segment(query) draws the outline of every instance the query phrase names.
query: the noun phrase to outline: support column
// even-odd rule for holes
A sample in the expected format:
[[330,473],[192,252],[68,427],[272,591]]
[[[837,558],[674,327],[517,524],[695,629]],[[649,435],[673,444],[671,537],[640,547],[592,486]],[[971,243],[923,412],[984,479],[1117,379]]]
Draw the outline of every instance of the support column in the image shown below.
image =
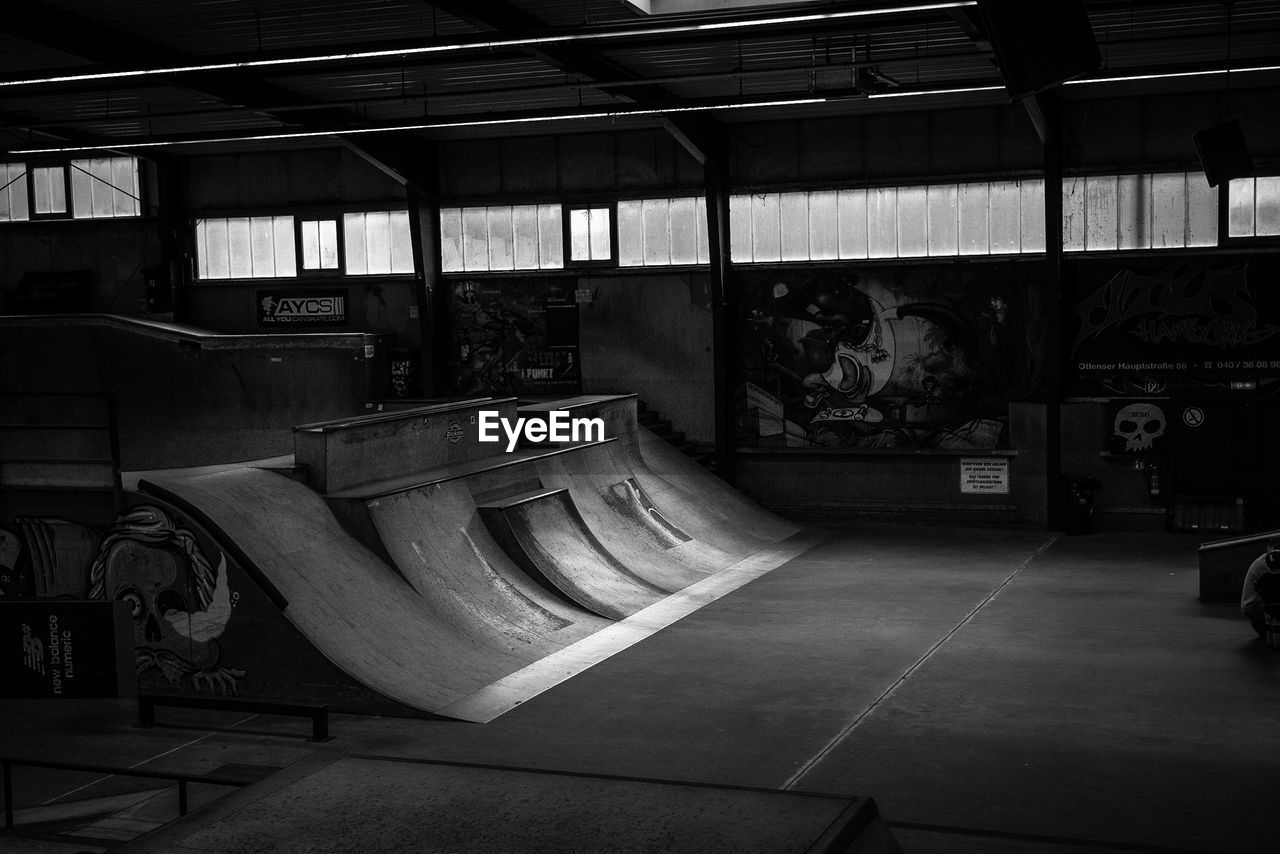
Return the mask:
[[1069,361],[1064,345],[1063,331],[1068,307],[1063,295],[1063,185],[1064,165],[1061,103],[1051,92],[1036,97],[1044,122],[1043,145],[1045,192],[1045,279],[1049,302],[1046,308],[1046,352],[1048,360],[1045,382],[1046,424],[1045,448],[1046,506],[1047,527],[1051,530],[1062,530],[1065,516],[1061,461],[1062,447],[1061,425],[1063,380]]
[[[184,171],[181,158],[165,157],[155,159],[156,194],[152,196],[156,201],[156,225],[161,254],[159,269],[149,272],[146,289],[147,311],[154,314],[169,314],[176,323],[190,322],[190,288],[193,275],[193,264],[191,227],[184,209]],[[156,275],[154,283],[150,275]]]
[[736,439],[733,389],[736,383],[737,361],[738,306],[731,280],[729,217],[729,193],[727,144],[724,132],[716,128],[713,142],[706,147],[707,157],[703,165],[707,206],[707,218],[710,265],[713,338],[713,375],[715,458],[717,474],[730,484],[736,483]]
[[440,245],[440,215],[438,199],[438,162],[436,145],[425,142],[416,147],[412,159],[412,179],[406,185],[412,247],[415,269],[415,297],[418,313],[418,326],[421,343],[420,378],[423,394],[428,397],[443,396],[450,390],[447,372],[448,346],[447,310],[448,298],[442,285]]

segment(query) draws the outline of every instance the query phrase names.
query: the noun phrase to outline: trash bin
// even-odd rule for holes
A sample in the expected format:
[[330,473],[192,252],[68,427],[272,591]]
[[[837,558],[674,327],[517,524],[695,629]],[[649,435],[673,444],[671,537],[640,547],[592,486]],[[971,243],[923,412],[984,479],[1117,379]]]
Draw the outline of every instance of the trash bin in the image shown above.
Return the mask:
[[1064,527],[1066,534],[1086,534],[1091,532],[1094,507],[1094,492],[1101,488],[1101,484],[1096,478],[1080,478],[1066,477],[1064,481],[1064,500],[1063,505]]

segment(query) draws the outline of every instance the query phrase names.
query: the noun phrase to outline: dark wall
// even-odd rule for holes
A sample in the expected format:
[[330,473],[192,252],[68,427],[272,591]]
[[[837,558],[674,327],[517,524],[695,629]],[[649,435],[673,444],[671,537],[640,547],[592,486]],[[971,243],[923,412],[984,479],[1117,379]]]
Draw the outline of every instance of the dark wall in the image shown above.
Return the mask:
[[[290,151],[245,153],[191,157],[184,164],[184,205],[190,216],[283,213],[329,215],[366,208],[404,209],[407,205],[406,187],[370,162],[346,148],[321,148]],[[266,287],[341,292],[347,297],[347,322],[323,330],[386,333],[394,335],[398,345],[415,349],[421,347],[420,310],[416,281],[412,276],[351,277],[334,275],[261,282],[194,282],[190,294],[190,322],[222,332],[249,333],[265,331],[259,324],[259,291]]]
[[1280,120],[1275,91],[1243,88],[1227,94],[1215,91],[1194,92],[1177,95],[1096,98],[1088,100],[1069,100],[1063,105],[1066,167],[1092,170],[1179,168],[1200,169],[1200,165],[1192,134],[1232,118],[1238,119],[1255,164],[1280,159]]
[[183,205],[191,214],[241,211],[258,213],[273,207],[290,210],[311,205],[330,206],[380,202],[394,203],[401,207],[405,204],[405,187],[384,172],[346,148],[319,148],[287,151],[194,156],[184,161],[185,180]]
[[[79,273],[88,285],[84,296],[75,298],[72,310],[131,314],[141,312],[144,293],[143,269],[160,263],[162,253],[154,219],[134,219],[4,223],[0,228],[0,313],[24,311],[19,300],[10,295],[33,288],[58,287],[50,274]],[[45,279],[46,283],[33,285],[32,279]]]
[[907,112],[737,125],[731,132],[731,176],[735,187],[828,186],[850,182],[1039,170],[1043,161],[1040,143],[1023,107],[1010,106],[931,112]]
[[622,133],[597,133],[452,142],[440,145],[440,191],[443,198],[459,200],[541,198],[581,195],[607,195],[619,192],[672,190],[699,191],[702,185],[702,166],[666,131],[655,129]]

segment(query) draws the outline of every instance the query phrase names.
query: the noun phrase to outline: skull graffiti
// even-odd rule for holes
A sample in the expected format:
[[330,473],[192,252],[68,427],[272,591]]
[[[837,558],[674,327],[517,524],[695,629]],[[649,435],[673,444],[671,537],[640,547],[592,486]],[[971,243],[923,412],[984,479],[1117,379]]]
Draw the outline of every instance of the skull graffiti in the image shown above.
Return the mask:
[[1167,427],[1167,420],[1161,407],[1153,403],[1133,403],[1122,408],[1116,415],[1113,427],[1113,436],[1125,440],[1125,452],[1151,451],[1155,441],[1164,435]]
[[139,675],[157,668],[171,687],[189,676],[195,687],[234,693],[243,671],[230,670],[220,665],[221,649],[216,639],[223,633],[232,610],[225,555],[215,570],[203,554],[191,531],[178,527],[162,508],[138,505],[122,515],[105,536],[91,570],[91,597],[125,601],[129,606],[135,629],[135,653]]

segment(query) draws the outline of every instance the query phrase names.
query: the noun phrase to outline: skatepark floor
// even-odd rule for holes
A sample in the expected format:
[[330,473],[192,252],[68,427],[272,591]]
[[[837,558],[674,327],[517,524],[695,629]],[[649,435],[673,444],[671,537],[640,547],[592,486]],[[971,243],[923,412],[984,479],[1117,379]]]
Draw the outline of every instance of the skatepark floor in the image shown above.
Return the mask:
[[[375,824],[403,821],[411,807],[358,773],[370,756],[410,763],[436,761],[874,798],[905,852],[1257,852],[1277,850],[1272,787],[1280,769],[1275,743],[1280,656],[1261,645],[1233,606],[1198,602],[1197,535],[1118,531],[1072,536],[1042,531],[875,522],[827,529],[827,538],[809,551],[489,723],[333,715],[330,742],[308,743],[306,722],[273,716],[169,709],[158,713],[164,726],[140,730],[133,701],[0,701],[0,756],[197,773],[232,768],[273,780],[319,762],[354,769],[345,784],[358,803],[362,786],[381,801]],[[155,781],[14,767],[14,806],[25,837],[0,835],[0,849],[9,852],[106,851],[120,838],[175,816],[174,794]],[[225,817],[248,792],[193,785],[187,828]],[[305,816],[308,804],[285,799],[277,822],[263,822],[257,850],[303,851],[292,812]],[[378,850],[371,827],[354,821],[326,850]],[[142,836],[127,851],[171,850]],[[608,850],[607,842],[584,839],[578,851]],[[187,850],[220,851],[215,837],[208,838]],[[53,835],[74,827],[80,842]]]

